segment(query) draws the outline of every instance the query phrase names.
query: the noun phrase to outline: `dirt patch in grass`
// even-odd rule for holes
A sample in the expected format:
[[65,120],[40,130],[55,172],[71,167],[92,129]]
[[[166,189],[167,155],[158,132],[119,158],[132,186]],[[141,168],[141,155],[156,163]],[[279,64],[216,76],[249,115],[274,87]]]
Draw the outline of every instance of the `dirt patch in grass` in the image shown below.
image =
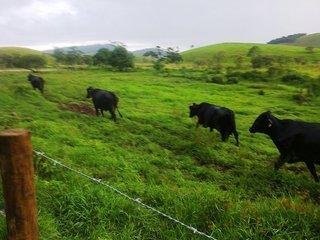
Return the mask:
[[61,104],[61,108],[64,109],[74,112],[75,112],[88,115],[96,115],[95,110],[89,106],[85,104],[81,103],[82,104],[71,103],[67,103],[69,104]]

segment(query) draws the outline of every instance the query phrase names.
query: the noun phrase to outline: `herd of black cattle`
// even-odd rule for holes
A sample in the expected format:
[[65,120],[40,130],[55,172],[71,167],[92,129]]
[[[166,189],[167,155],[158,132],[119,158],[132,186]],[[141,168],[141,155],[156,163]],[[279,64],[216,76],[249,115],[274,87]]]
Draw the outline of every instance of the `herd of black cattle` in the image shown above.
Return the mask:
[[[285,163],[304,162],[312,175],[315,181],[320,182],[316,172],[315,164],[320,164],[320,123],[312,123],[287,119],[282,120],[275,117],[269,110],[259,115],[249,130],[252,133],[262,133],[268,135],[272,140],[280,153],[279,159],[275,164],[275,170],[277,170]],[[197,126],[201,125],[205,128],[209,128],[211,130],[216,129],[220,133],[222,141],[226,141],[232,133],[236,140],[237,146],[239,146],[238,134],[236,130],[235,116],[233,111],[227,108],[203,102],[199,104],[194,104],[189,106],[190,114],[190,118],[197,116],[198,119]],[[119,98],[112,92],[90,87],[87,90],[87,98],[92,98],[93,103],[98,117],[100,112],[103,117],[103,111],[110,111],[113,121],[117,121],[115,111],[117,110],[120,116],[122,116],[118,109]],[[45,81],[41,77],[29,74],[28,79],[34,89],[38,89],[43,93]]]

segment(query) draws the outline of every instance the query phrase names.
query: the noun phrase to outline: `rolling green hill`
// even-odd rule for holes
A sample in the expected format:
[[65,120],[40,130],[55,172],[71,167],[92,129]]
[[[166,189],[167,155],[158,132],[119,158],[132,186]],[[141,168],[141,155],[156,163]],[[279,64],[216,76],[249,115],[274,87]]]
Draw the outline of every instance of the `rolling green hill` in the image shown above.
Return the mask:
[[292,45],[303,46],[305,47],[310,46],[320,48],[320,33],[313,33],[315,34],[311,34],[303,36],[297,39],[295,43]]
[[219,44],[216,44],[202,47],[189,50],[181,53],[182,56],[185,62],[191,62],[199,60],[207,61],[211,59],[219,52],[224,52],[227,60],[231,60],[235,57],[239,55],[246,56],[249,49],[254,46],[258,46],[261,50],[261,54],[266,55],[279,55],[291,57],[304,57],[307,59],[314,61],[320,61],[320,49],[316,49],[314,54],[308,54],[304,47],[283,45],[258,44],[254,43],[223,43]]
[[43,52],[27,48],[19,47],[0,47],[0,55],[11,55],[15,56],[32,55],[36,55],[45,57],[48,63],[48,64],[52,64],[54,62],[54,58],[47,54],[43,53]]

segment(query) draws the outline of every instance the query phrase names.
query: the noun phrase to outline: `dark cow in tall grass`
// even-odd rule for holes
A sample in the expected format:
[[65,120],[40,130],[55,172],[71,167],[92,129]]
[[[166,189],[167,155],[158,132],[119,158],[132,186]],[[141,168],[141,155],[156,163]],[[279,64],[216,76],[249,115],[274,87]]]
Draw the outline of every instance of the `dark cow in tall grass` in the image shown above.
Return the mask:
[[28,80],[31,84],[34,90],[38,89],[42,94],[44,90],[44,86],[45,82],[43,78],[35,75],[29,74],[28,76]]
[[320,164],[320,123],[312,123],[287,119],[281,120],[272,115],[270,111],[260,114],[249,130],[252,134],[258,132],[268,135],[272,140],[280,153],[280,157],[275,163],[275,170],[277,170],[285,163],[304,162],[312,175],[315,181],[319,181],[316,171],[315,164]]
[[210,128],[210,131],[214,131],[212,130],[215,129],[220,132],[221,138],[225,143],[231,134],[235,136],[237,146],[239,146],[238,134],[236,129],[235,116],[234,112],[230,109],[203,102],[199,104],[193,103],[193,105],[189,106],[190,113],[189,117],[191,118],[197,115],[198,119],[197,126],[201,125],[205,128]]
[[116,121],[116,116],[115,111],[116,109],[121,117],[123,117],[118,109],[118,104],[119,100],[115,93],[108,91],[100,89],[95,89],[91,87],[90,87],[88,88],[87,89],[87,98],[92,98],[93,103],[96,111],[96,115],[99,116],[99,109],[100,111],[102,116],[104,116],[103,111],[109,111],[111,114],[113,120]]

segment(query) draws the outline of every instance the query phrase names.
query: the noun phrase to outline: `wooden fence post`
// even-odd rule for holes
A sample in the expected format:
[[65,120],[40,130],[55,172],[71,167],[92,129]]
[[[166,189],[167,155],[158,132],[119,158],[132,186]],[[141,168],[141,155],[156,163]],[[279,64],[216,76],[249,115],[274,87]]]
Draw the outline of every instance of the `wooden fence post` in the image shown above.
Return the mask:
[[38,240],[39,236],[37,218],[37,213],[34,180],[34,169],[32,159],[31,133],[26,130],[18,130],[7,130],[0,133],[0,160],[2,181],[6,215],[8,240]]

